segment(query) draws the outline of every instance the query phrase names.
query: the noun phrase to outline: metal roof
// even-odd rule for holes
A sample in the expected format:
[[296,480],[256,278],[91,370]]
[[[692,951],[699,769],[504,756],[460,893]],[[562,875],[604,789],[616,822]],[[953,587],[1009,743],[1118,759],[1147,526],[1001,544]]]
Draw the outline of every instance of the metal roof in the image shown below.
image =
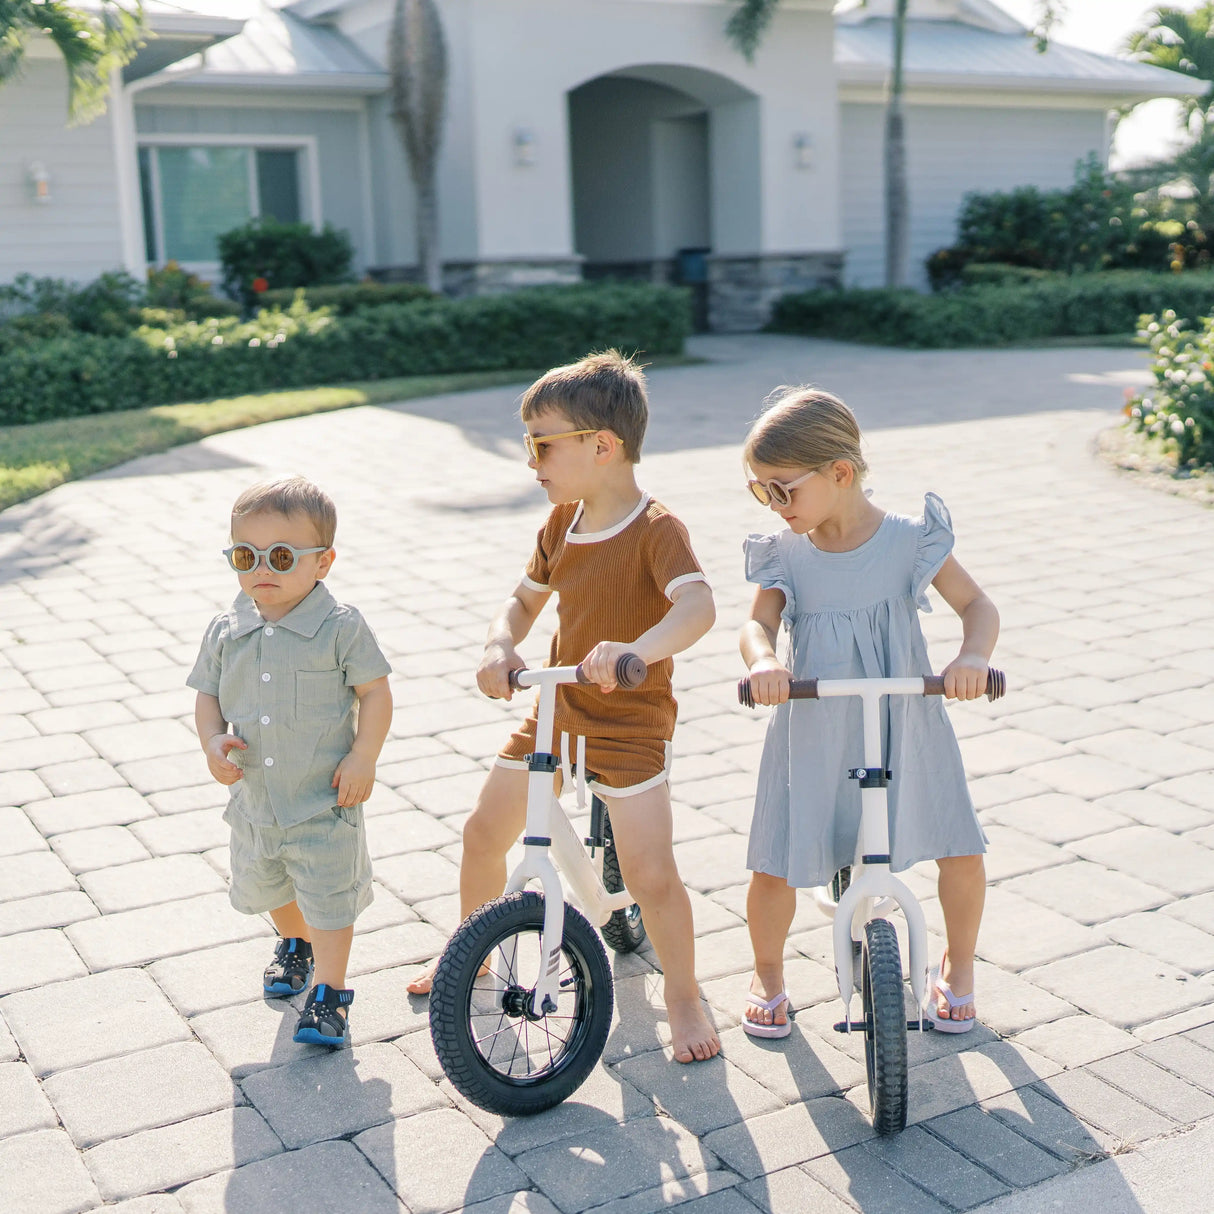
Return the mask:
[[[908,83],[951,87],[1001,89],[1014,88],[1105,93],[1128,99],[1161,96],[1188,96],[1209,86],[1189,77],[1154,66],[1095,53],[1053,41],[1044,52],[1038,52],[1033,39],[1025,33],[1003,33],[955,20],[909,20],[906,26],[905,67]],[[882,82],[890,69],[892,50],[892,21],[876,17],[854,23],[838,23],[835,36],[835,60],[841,83]]]
[[388,77],[384,70],[336,29],[307,22],[267,0],[196,0],[197,7],[245,17],[242,31],[209,49],[204,57],[184,60],[162,74],[165,83],[189,80],[191,86],[246,86],[376,93],[388,87]]

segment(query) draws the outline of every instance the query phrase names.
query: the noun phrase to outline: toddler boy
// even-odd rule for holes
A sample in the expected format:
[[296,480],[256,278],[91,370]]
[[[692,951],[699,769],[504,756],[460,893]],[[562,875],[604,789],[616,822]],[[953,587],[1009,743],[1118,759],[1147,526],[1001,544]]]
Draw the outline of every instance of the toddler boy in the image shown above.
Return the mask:
[[[511,699],[508,674],[526,665],[517,651],[552,592],[558,594],[558,627],[551,644],[551,665],[581,664],[596,686],[562,685],[557,703],[554,752],[585,757],[579,774],[607,804],[624,882],[640,907],[664,973],[664,990],[675,1060],[687,1063],[715,1056],[721,1045],[701,1006],[694,971],[694,934],[690,902],[674,862],[668,773],[677,706],[671,691],[672,655],[690,646],[712,626],[715,616],[712,594],[680,521],[639,488],[634,475],[649,414],[642,370],[614,350],[548,372],[526,392],[521,407],[529,465],[553,505],[522,579],[492,622],[476,679],[488,696]],[[525,825],[528,779],[527,758],[535,749],[535,710],[498,756],[464,829],[460,881],[463,917],[502,893],[506,878],[505,855]],[[648,675],[638,689],[626,690],[615,684],[616,661],[630,651],[648,663]],[[408,986],[412,993],[429,993],[434,965]]]
[[349,1040],[348,1009],[355,993],[345,987],[354,920],[373,898],[362,808],[373,787],[376,763],[391,721],[390,667],[357,609],[336,602],[323,583],[335,559],[336,509],[322,489],[300,477],[254,486],[240,495],[231,512],[231,546],[224,552],[242,587],[230,610],[213,618],[187,683],[197,691],[195,722],[211,775],[233,791],[223,819],[230,825],[231,903],[241,913],[270,914],[280,938],[263,980],[265,994],[276,997],[300,993],[314,977],[293,1040],[338,1047]]

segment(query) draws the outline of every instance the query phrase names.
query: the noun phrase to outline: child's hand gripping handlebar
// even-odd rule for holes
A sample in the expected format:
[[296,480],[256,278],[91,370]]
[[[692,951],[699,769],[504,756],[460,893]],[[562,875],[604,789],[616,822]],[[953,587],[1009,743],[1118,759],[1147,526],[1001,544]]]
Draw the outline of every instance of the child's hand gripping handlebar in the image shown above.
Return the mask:
[[[643,682],[647,674],[647,665],[637,654],[628,653],[620,656],[616,664],[615,671],[616,682],[619,687],[626,690],[635,688]],[[508,678],[510,685],[515,691],[531,684],[521,681],[534,673],[522,668],[510,671]],[[582,684],[592,684],[592,680],[583,673],[582,665],[572,668],[573,677],[557,680],[563,682],[577,681]],[[536,675],[544,671],[536,671]]]
[[[818,699],[818,679],[813,678],[805,680],[794,680],[790,682],[789,699]],[[1006,681],[1004,673],[1000,670],[989,668],[985,694],[989,700],[993,701],[1003,696],[1006,689]],[[944,676],[928,675],[923,677],[923,695],[944,695]],[[751,691],[749,675],[739,680],[738,689],[739,702],[748,708],[754,708],[755,704]]]

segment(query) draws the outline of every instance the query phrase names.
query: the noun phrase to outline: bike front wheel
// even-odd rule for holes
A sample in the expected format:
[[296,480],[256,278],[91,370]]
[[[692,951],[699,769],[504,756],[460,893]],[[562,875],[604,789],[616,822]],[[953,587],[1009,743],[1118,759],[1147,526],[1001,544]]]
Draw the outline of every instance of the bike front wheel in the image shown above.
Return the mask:
[[609,1032],[613,1003],[612,979],[606,953],[596,931],[581,913],[566,903],[558,980],[557,1008],[537,1017],[532,1010],[532,997],[543,968],[542,933],[545,903],[542,894],[522,890],[496,899],[478,909],[462,923],[445,948],[434,976],[429,1009],[431,1036],[442,1068],[455,1087],[473,1103],[490,1112],[510,1116],[537,1114],[562,1102],[583,1083],[600,1058]]
[[907,1025],[904,1001],[902,969],[896,931],[887,919],[872,919],[865,926],[865,941],[862,954],[862,998],[865,1026],[865,1055],[869,1096],[874,1128],[879,1135],[897,1133],[906,1127],[908,1100]]
[[[617,953],[635,952],[646,939],[646,931],[639,906],[635,903],[614,912],[600,930],[604,940]],[[625,888],[621,873],[609,816],[604,808],[603,827],[603,843],[604,849],[602,874],[604,886],[608,893],[619,893]]]

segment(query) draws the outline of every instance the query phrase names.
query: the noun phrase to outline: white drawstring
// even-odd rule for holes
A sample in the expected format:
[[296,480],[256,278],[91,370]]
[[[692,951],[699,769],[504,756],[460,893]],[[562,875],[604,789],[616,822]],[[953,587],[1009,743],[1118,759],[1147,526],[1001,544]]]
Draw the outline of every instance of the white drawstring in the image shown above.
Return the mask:
[[579,811],[585,809],[586,799],[585,745],[585,736],[577,736],[577,769],[576,802]]

